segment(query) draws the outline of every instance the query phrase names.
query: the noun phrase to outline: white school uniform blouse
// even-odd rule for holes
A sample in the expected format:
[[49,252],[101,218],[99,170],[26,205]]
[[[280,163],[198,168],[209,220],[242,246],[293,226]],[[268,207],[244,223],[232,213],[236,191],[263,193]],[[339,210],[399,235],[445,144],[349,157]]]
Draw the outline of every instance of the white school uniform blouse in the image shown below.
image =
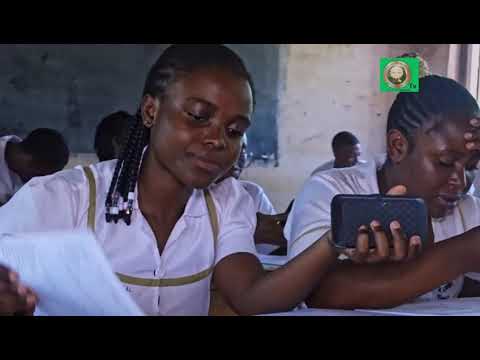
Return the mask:
[[[297,197],[284,229],[284,234],[288,242],[288,255],[290,259],[298,255],[309,247],[329,230],[331,226],[330,205],[334,196],[338,194],[379,194],[377,178],[377,164],[373,161],[348,168],[327,170],[310,177],[305,183]],[[441,219],[433,219],[433,229],[436,243],[463,233],[480,224],[480,199],[470,196],[466,196],[452,213]],[[463,286],[463,275],[458,278],[422,296],[417,300],[426,300],[445,299],[457,297]],[[476,280],[480,280],[480,273],[470,273],[465,275]]]
[[272,215],[276,214],[276,210],[269,199],[262,187],[257,184],[250,181],[243,180],[239,180],[239,181],[246,191],[249,193],[253,200],[256,211],[268,215]]
[[[257,212],[268,215],[272,215],[276,214],[276,211],[263,189],[258,184],[248,181],[242,180],[238,180],[244,188],[249,194],[252,197],[256,211]],[[257,244],[256,249],[259,254],[263,254],[267,255],[278,249],[278,246],[273,245],[269,244]]]
[[[203,191],[195,190],[188,202],[184,213],[175,226],[160,257],[155,237],[151,228],[141,213],[135,200],[131,226],[127,226],[122,220],[117,223],[106,223],[104,204],[116,162],[114,160],[90,166],[96,180],[96,192],[95,231],[97,238],[112,266],[114,272],[132,277],[148,279],[180,278],[203,272],[229,255],[242,252],[256,254],[253,236],[256,225],[255,209],[251,198],[238,182],[228,179],[210,190],[217,213],[219,232],[215,250],[212,228]],[[50,176],[32,179],[4,207],[0,208],[0,233],[8,233],[85,228],[87,224],[89,201],[89,185],[84,170],[79,167],[74,169],[60,172]],[[145,313],[149,315],[208,315],[209,305],[211,274],[199,281],[188,285],[167,287],[152,287],[133,285],[125,285],[126,289]]]
[[[312,171],[311,176],[315,175],[320,172],[334,168],[335,160],[336,159],[332,159],[332,160],[326,162],[318,167],[314,170]],[[359,158],[358,162],[359,164],[363,164],[367,162],[364,160],[360,160]]]
[[1,205],[7,202],[13,194],[19,190],[23,184],[23,182],[20,177],[9,169],[5,159],[6,146],[8,142],[19,142],[22,140],[16,136],[5,136],[0,138],[0,205]]

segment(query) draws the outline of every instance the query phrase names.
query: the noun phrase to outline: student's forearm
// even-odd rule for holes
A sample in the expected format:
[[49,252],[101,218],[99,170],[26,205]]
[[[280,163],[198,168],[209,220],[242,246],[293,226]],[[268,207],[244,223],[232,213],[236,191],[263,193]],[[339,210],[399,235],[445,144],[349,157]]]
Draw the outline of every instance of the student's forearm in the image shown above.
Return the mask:
[[337,254],[327,240],[323,239],[318,241],[306,251],[291,261],[286,265],[257,279],[248,290],[243,297],[239,298],[234,307],[239,314],[246,315],[279,312],[290,310],[302,302],[321,281],[323,276],[327,273],[330,267],[335,261]]
[[425,293],[455,278],[463,273],[480,270],[480,233],[478,229],[474,229],[463,235],[438,243],[416,259],[409,262],[372,265],[357,265],[350,263],[341,263],[334,267],[322,280],[307,302],[310,307],[351,309],[358,308],[381,308],[397,306]]

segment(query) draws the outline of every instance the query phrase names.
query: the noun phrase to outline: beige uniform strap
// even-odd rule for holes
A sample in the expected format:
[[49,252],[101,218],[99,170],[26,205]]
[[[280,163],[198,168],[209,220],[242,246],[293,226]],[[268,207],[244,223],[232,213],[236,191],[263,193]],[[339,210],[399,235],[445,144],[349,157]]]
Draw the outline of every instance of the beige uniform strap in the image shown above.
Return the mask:
[[462,211],[460,206],[457,207],[460,215],[460,219],[462,224],[463,229],[465,232],[467,228],[466,223],[463,212]]
[[[121,281],[126,284],[150,287],[164,287],[181,286],[197,282],[209,276],[213,272],[214,266],[213,264],[212,267],[193,275],[177,278],[151,279],[133,277],[118,273],[116,274]],[[89,197],[88,218],[87,222],[89,229],[95,230],[96,193],[96,185],[95,178],[92,171],[89,167],[83,167],[84,171],[88,180],[89,186]],[[204,193],[206,202],[214,240],[214,252],[216,248],[218,235],[219,232],[218,218],[214,202],[209,191],[205,189]]]
[[96,199],[96,185],[95,178],[92,171],[90,167],[84,166],[83,168],[89,184],[89,201],[88,214],[87,223],[89,228],[93,231],[95,231],[95,221]]
[[219,231],[218,218],[214,202],[212,197],[209,191],[205,189],[204,193],[210,221],[212,228],[213,235],[214,239],[215,248],[216,250],[216,247],[218,236]]

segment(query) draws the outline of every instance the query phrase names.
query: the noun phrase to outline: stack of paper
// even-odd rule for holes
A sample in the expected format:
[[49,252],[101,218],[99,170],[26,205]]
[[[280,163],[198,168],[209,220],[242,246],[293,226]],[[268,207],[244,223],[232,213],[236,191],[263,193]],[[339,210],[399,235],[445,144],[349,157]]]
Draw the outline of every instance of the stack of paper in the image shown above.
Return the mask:
[[32,288],[38,296],[39,300],[35,314],[53,316],[142,316],[142,312],[125,290],[121,283],[113,272],[110,265],[92,232],[88,231],[53,232],[20,234],[11,235],[3,233],[0,237],[0,263],[18,272],[22,283]]

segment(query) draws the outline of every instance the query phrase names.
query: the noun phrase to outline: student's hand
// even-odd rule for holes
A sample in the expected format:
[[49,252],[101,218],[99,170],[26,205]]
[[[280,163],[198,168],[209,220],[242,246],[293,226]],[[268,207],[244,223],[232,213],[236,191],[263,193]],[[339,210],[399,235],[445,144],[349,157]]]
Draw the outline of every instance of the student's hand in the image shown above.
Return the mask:
[[255,242],[257,244],[267,244],[276,245],[280,247],[286,247],[287,242],[283,234],[283,229],[293,205],[293,199],[284,213],[273,215],[268,215],[257,213],[257,225],[254,236]]
[[[355,249],[346,249],[343,253],[356,263],[376,263],[390,261],[407,261],[412,259],[419,255],[422,249],[422,243],[419,236],[413,236],[409,239],[406,238],[402,230],[401,225],[398,221],[393,221],[390,225],[390,230],[392,234],[392,242],[391,245],[384,230],[381,226],[379,221],[374,220],[369,226],[374,235],[375,245],[374,249],[369,249],[369,231],[366,225],[361,226],[358,231],[357,241]],[[399,196],[406,195],[407,191],[406,187],[401,184],[390,189],[386,194],[392,196]]]
[[256,244],[267,244],[276,245],[281,247],[286,246],[286,240],[283,235],[283,226],[288,216],[289,215],[285,213],[273,215],[268,215],[257,213],[257,225],[255,231],[254,238]]
[[34,312],[37,301],[37,297],[31,288],[29,288],[20,284],[18,274],[5,267],[0,265],[0,315],[21,315],[32,316]]
[[390,229],[393,238],[391,246],[386,234],[378,221],[374,220],[370,225],[370,228],[373,233],[375,242],[375,248],[369,249],[369,232],[367,226],[364,225],[359,228],[356,246],[356,249],[346,249],[342,252],[351,259],[354,263],[375,263],[391,261],[397,262],[410,260],[416,257],[421,251],[421,238],[416,235],[407,240],[401,228],[401,224],[394,220],[390,225]]

